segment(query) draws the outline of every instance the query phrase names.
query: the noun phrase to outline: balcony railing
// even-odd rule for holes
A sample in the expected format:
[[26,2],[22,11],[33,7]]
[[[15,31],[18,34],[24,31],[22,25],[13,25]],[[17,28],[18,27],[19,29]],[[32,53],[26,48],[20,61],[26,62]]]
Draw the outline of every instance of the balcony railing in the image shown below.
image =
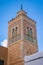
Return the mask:
[[36,39],[29,35],[25,34],[25,35],[24,39],[30,41],[34,43],[36,43]]
[[9,44],[10,44],[17,41],[21,39],[21,35],[18,35],[9,39]]

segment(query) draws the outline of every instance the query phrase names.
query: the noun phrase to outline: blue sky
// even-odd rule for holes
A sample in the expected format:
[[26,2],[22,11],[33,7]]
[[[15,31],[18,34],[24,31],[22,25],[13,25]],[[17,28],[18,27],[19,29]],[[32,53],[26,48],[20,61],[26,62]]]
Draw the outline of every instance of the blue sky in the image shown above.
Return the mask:
[[8,21],[16,16],[18,11],[19,11],[21,7],[21,3],[23,5],[23,9],[26,11],[28,16],[36,21],[37,25],[37,35],[38,43],[39,51],[42,51],[43,49],[43,0],[0,0],[0,42],[1,42],[6,39],[8,38]]

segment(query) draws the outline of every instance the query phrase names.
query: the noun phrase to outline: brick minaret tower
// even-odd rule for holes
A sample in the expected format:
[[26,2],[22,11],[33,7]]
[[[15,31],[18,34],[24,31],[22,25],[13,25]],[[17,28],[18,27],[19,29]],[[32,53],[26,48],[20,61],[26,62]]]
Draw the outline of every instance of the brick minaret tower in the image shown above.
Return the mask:
[[24,56],[33,54],[37,52],[38,50],[37,39],[36,26],[36,22],[27,16],[27,14],[22,8],[21,6],[21,9],[17,14],[16,18],[13,18],[13,19],[9,21],[8,26],[8,57],[9,65],[25,65],[23,64],[24,62],[23,63]]

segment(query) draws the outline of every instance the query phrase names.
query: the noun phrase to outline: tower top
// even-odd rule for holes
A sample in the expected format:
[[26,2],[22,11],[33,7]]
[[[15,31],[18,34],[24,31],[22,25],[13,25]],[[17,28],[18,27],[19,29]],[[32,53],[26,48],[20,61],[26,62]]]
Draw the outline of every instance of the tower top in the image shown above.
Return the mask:
[[21,3],[21,7],[20,11],[17,12],[18,16],[21,15],[25,15],[26,16],[27,14],[28,13],[23,10],[23,7]]

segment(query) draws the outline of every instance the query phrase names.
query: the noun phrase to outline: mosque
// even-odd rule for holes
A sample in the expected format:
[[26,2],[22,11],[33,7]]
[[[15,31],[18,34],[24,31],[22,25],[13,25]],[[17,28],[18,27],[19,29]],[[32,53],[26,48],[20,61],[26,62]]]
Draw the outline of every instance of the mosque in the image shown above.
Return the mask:
[[[8,24],[8,47],[7,48],[0,46],[0,65],[38,65],[38,63],[41,65],[43,65],[43,61],[42,63],[43,59],[43,51],[42,53],[40,52],[39,54],[38,49],[37,36],[36,22],[37,21],[35,21],[29,17],[27,16],[27,12],[24,11],[22,7],[22,5],[20,11],[17,12],[17,16],[9,21]],[[40,62],[41,60],[41,64]],[[37,60],[38,60],[38,61],[37,62]]]

